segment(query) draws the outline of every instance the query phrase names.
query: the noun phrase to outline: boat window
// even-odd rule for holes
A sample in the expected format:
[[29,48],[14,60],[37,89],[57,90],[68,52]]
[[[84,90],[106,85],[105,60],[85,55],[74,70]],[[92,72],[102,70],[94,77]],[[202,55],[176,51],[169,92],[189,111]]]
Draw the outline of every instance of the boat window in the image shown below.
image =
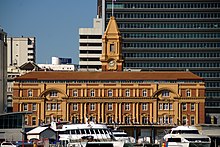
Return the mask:
[[168,138],[168,141],[166,142],[181,142],[181,138]]
[[198,130],[174,130],[173,129],[172,134],[199,134]]
[[90,129],[91,134],[95,134],[94,130],[92,129]]
[[81,133],[82,134],[86,134],[85,130],[84,129],[80,129]]
[[90,134],[90,133],[89,129],[85,129],[86,133],[86,134]]
[[76,134],[81,134],[80,131],[81,130],[76,130]]
[[70,132],[68,131],[59,131],[58,134],[70,134]]
[[99,129],[95,129],[95,133],[98,134],[100,134],[98,130]]
[[71,130],[71,134],[76,134],[75,130]]

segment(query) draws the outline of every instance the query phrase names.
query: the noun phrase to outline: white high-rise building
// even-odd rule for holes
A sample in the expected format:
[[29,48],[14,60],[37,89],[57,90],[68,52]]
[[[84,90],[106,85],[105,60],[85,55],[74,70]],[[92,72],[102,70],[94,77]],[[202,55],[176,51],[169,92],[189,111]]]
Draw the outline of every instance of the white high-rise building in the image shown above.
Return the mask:
[[1,29],[0,30],[0,114],[4,112],[5,112],[7,103],[6,100],[7,102],[7,41],[6,43],[7,38],[7,34]]
[[86,70],[88,71],[101,70],[101,65],[100,58],[102,50],[102,19],[96,18],[95,17],[93,24],[93,28],[80,28],[79,31],[79,37],[80,35],[79,44],[80,42],[79,50],[80,54],[79,52],[79,70]]
[[36,60],[36,47],[35,43],[36,43],[35,37],[25,37],[21,36],[23,37],[8,37],[7,40],[7,66],[14,66],[18,67],[22,65],[27,62],[35,62]]

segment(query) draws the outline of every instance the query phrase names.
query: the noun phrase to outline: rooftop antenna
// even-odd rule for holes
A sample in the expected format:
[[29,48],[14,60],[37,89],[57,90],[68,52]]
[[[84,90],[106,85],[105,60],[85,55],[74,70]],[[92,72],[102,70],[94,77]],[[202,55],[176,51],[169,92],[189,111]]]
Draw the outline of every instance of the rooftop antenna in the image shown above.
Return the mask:
[[116,0],[112,0],[112,16],[114,16],[114,2],[116,2]]

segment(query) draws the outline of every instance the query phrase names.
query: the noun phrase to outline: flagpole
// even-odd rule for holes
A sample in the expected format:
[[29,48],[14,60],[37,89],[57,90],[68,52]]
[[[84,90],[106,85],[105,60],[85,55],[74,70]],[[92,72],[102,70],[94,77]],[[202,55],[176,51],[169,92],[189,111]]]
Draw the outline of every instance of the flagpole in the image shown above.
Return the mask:
[[112,16],[114,16],[114,0],[112,0]]

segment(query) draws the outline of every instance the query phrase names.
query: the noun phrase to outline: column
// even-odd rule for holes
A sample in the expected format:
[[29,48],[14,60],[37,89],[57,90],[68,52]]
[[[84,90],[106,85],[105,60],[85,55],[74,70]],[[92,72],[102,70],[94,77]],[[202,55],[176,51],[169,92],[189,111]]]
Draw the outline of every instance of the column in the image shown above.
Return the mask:
[[[66,111],[66,119],[63,120],[69,121],[70,120],[69,116],[70,118],[70,114],[69,107],[70,107],[69,103],[66,103],[66,108],[67,106]],[[63,113],[62,116],[64,116]]]
[[87,117],[87,110],[86,106],[87,108],[87,103],[82,104],[84,105],[84,123],[87,123],[85,118]]
[[158,114],[157,110],[158,110],[157,104],[157,100],[154,100],[153,105],[153,122],[157,122]]
[[179,122],[183,123],[181,122],[182,120],[181,116],[182,118],[181,111],[181,103],[179,103],[178,106],[178,117],[177,124],[181,123]]
[[98,123],[100,123],[100,113],[101,115],[100,108],[100,103],[98,103],[98,116],[97,120],[98,118]]
[[134,121],[135,123],[135,103],[133,103],[133,107],[132,114],[133,118],[132,118]]
[[101,103],[101,107],[102,117],[102,121],[104,124],[104,116],[105,118],[104,111],[105,113],[104,108],[104,103]]
[[115,122],[118,122],[118,103],[115,103]]
[[82,123],[83,118],[83,103],[80,103],[80,118],[82,124],[83,122]]
[[149,119],[151,123],[152,121],[152,116],[153,118],[152,114],[153,112],[152,101],[150,104],[150,114]]
[[121,113],[121,103],[119,103],[119,122],[123,122],[121,120],[122,111]]
[[199,120],[198,122],[199,118],[199,103],[194,104],[196,105],[196,115],[195,119],[196,117],[195,123],[196,125],[199,124]]
[[140,103],[136,103],[136,121],[140,123],[139,116],[139,108],[138,104]]

